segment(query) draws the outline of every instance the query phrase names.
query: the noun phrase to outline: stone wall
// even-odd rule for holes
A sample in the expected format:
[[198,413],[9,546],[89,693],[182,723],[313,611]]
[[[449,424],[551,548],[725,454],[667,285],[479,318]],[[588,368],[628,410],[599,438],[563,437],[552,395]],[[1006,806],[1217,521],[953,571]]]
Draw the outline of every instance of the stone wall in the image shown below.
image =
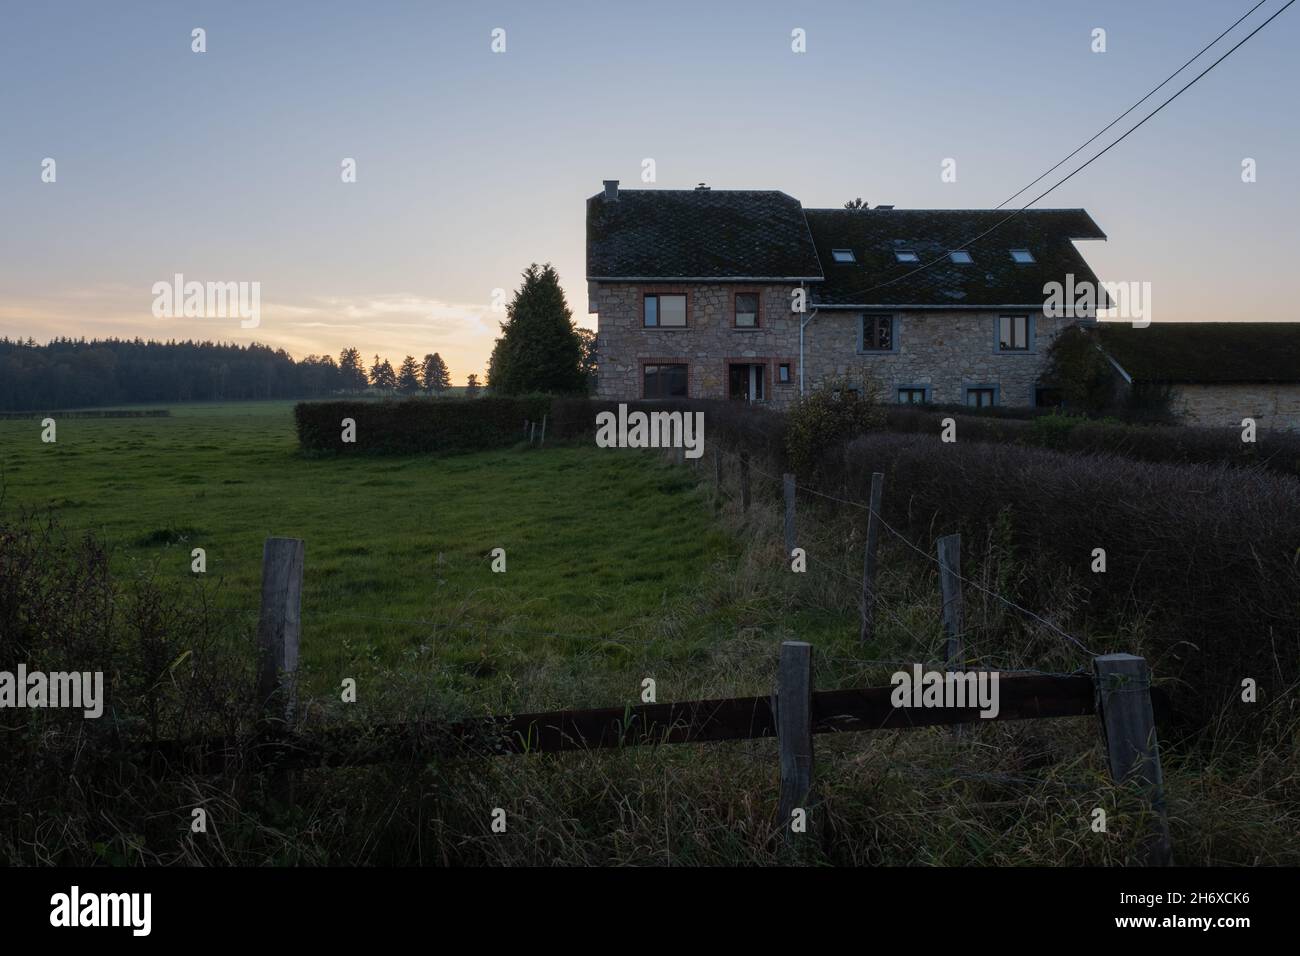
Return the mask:
[[[728,391],[727,364],[738,361],[766,366],[768,400],[779,408],[798,396],[799,317],[790,311],[792,286],[691,285],[592,283],[589,299],[598,314],[599,398],[632,400],[643,397],[642,366],[649,361],[687,363],[690,397],[725,398]],[[996,353],[998,312],[935,311],[895,313],[895,350],[888,353],[859,352],[859,313],[821,310],[805,331],[806,385],[810,389],[827,376],[868,377],[879,386],[883,401],[894,402],[900,386],[926,386],[934,403],[963,402],[965,386],[996,386],[1000,405],[1032,405],[1050,339],[1073,320],[1035,315],[1033,349],[1027,353]],[[687,293],[687,329],[643,328],[643,296],[653,293]],[[760,292],[760,328],[734,329],[734,292]],[[776,385],[777,367],[784,362],[791,366],[791,384]]]
[[1184,385],[1176,387],[1172,407],[1185,424],[1217,427],[1240,427],[1244,418],[1253,418],[1260,429],[1300,430],[1300,384],[1232,384],[1228,385]]
[[[687,363],[689,396],[693,398],[726,398],[728,391],[727,366],[731,361],[765,365],[767,400],[780,407],[791,402],[797,393],[798,343],[798,318],[791,311],[791,285],[761,286],[734,284],[694,284],[690,285],[594,283],[589,299],[599,314],[597,350],[599,363],[598,398],[635,400],[643,397],[642,366],[650,361]],[[687,328],[644,328],[643,298],[647,294],[683,293],[687,295]],[[758,292],[760,304],[759,326],[753,329],[733,328],[735,292]],[[791,365],[791,385],[776,384],[778,364]]]
[[884,401],[897,401],[897,389],[908,385],[929,387],[929,401],[937,403],[962,403],[965,399],[964,387],[973,386],[997,386],[999,405],[1026,406],[1035,404],[1035,388],[1043,371],[1048,347],[1053,337],[1075,320],[1067,318],[1049,318],[1040,312],[1032,317],[1034,332],[1029,352],[1001,353],[997,352],[998,311],[923,311],[894,312],[894,352],[859,352],[859,312],[819,311],[805,333],[805,353],[809,386],[827,375],[865,375],[879,385]]

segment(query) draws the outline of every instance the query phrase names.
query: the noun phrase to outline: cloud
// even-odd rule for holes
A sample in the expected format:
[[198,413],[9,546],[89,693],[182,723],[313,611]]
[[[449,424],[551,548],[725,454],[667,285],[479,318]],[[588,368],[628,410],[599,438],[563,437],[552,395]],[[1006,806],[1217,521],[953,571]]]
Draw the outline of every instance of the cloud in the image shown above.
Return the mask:
[[406,354],[421,356],[436,349],[449,362],[458,381],[471,371],[482,373],[502,316],[491,313],[488,303],[459,303],[402,292],[380,293],[347,297],[312,297],[302,300],[262,300],[260,327],[241,330],[238,318],[155,318],[150,311],[153,299],[149,286],[137,287],[116,283],[33,297],[0,301],[0,333],[12,338],[93,337],[139,337],[166,339],[206,339],[242,343],[257,342],[284,349],[299,358],[312,354],[336,354],[346,347],[357,347],[367,356],[378,354],[396,361]]

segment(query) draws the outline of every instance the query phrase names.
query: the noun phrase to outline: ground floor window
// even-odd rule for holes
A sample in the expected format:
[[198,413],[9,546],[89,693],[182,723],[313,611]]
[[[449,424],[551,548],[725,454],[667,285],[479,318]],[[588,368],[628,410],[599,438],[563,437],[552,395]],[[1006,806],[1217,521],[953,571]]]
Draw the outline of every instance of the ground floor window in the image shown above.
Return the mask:
[[679,398],[687,398],[687,364],[646,364],[644,368],[644,397],[648,399]]
[[729,388],[729,397],[736,400],[763,401],[765,397],[765,368],[764,364],[740,363],[731,363],[728,368]]
[[991,407],[997,404],[997,388],[993,386],[973,386],[965,388],[965,404],[971,407],[980,408]]
[[900,404],[921,404],[928,401],[927,388],[923,386],[902,386],[898,388],[897,399]]
[[780,363],[778,366],[777,383],[783,385],[787,385],[792,383],[792,368],[791,363]]

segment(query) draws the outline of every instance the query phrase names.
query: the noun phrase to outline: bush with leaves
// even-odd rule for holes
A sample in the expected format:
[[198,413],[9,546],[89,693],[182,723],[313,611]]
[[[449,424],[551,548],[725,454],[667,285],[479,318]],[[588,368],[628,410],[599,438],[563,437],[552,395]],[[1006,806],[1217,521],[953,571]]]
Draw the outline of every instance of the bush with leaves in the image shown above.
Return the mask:
[[797,474],[804,477],[814,476],[819,472],[827,455],[833,452],[841,453],[845,443],[858,435],[880,427],[884,421],[884,411],[879,402],[877,388],[868,380],[855,382],[845,378],[832,378],[823,381],[816,389],[796,401],[787,415],[786,448],[788,461]]

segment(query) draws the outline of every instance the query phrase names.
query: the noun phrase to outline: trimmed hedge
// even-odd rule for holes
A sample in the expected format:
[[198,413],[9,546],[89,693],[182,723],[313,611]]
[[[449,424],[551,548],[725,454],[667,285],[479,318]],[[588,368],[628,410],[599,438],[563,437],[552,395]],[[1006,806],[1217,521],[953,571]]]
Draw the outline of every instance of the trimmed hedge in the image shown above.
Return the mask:
[[[713,440],[732,446],[744,446],[768,455],[780,453],[784,442],[785,416],[735,402],[690,400],[626,402],[544,396],[467,398],[463,399],[410,399],[398,401],[338,401],[299,403],[295,408],[297,435],[303,451],[388,454],[453,453],[507,447],[524,440],[524,420],[540,422],[547,415],[546,442],[589,439],[594,435],[597,415],[604,411],[616,412],[620,403],[640,411],[704,412],[706,449]],[[356,442],[342,443],[342,419],[351,417],[356,423]]]
[[1084,454],[1114,454],[1142,461],[1185,464],[1204,463],[1225,463],[1239,466],[1259,465],[1278,472],[1300,477],[1300,434],[1280,431],[1258,431],[1256,443],[1241,442],[1241,429],[1182,426],[1135,425],[1058,415],[1039,416],[1029,420],[997,419],[905,406],[890,406],[886,413],[886,427],[892,431],[939,435],[943,418],[951,417],[956,421],[958,443],[965,441],[1019,444]]
[[[418,398],[392,401],[336,401],[299,403],[294,410],[299,444],[304,451],[323,452],[400,454],[474,451],[508,446],[522,440],[524,421],[539,421],[549,412],[551,400],[545,396],[487,397],[471,399],[440,399]],[[356,422],[355,443],[342,442],[342,422],[347,417]]]
[[[961,530],[976,549],[994,528],[1008,528],[1013,556],[1032,571],[1011,597],[1076,629],[1100,634],[1141,621],[1139,633],[1156,674],[1180,682],[1172,691],[1183,713],[1200,723],[1239,697],[1243,677],[1257,680],[1262,702],[1278,700],[1300,677],[1300,482],[1256,468],[1140,462],[1114,455],[1077,456],[1044,449],[976,442],[941,443],[937,437],[877,433],[854,440],[845,451],[827,457],[850,500],[866,501],[872,471],[886,474],[883,512],[886,520],[931,554],[936,536]],[[1131,637],[1118,636],[1097,651],[1133,650]],[[1106,549],[1106,573],[1091,572],[1092,549]],[[1068,608],[1059,605],[1062,586],[1072,595]]]

